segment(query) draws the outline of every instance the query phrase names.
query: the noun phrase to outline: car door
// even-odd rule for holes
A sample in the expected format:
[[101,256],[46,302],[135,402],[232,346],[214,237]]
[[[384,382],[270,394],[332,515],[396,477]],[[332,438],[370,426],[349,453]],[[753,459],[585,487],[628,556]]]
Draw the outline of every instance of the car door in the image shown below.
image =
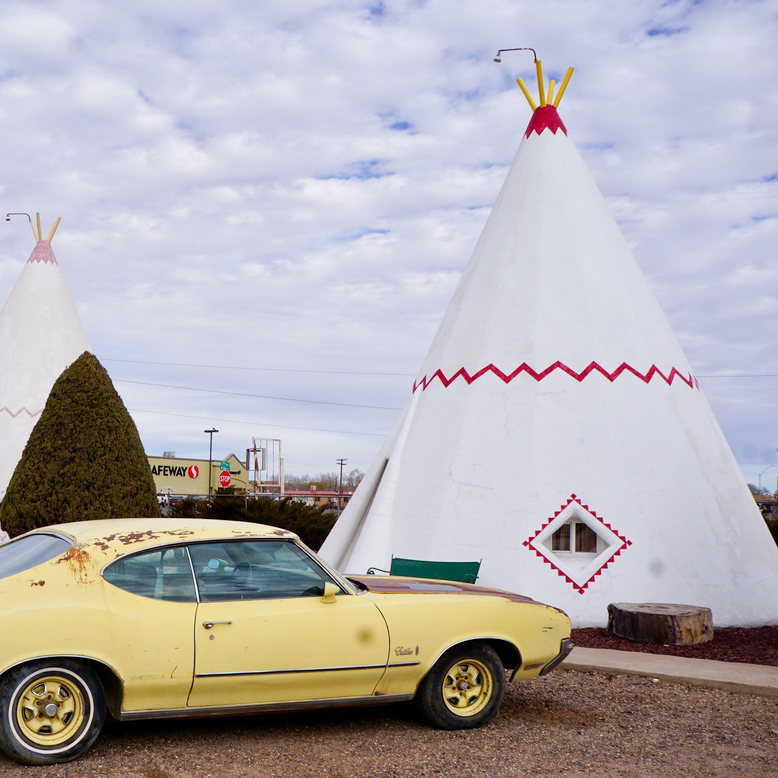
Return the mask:
[[184,546],[158,548],[123,557],[110,564],[103,572],[105,608],[110,615],[110,627],[106,638],[111,644],[110,657],[123,679],[122,708],[123,712],[184,708],[191,687],[194,664],[192,634],[197,608],[195,587],[189,557]]
[[[385,670],[388,654],[388,631],[383,617],[372,602],[342,588],[314,559],[292,540],[268,539],[195,544],[189,547],[200,597],[195,626],[195,676],[188,706],[202,707],[361,697],[371,695]],[[324,583],[337,584],[339,595],[323,599]]]

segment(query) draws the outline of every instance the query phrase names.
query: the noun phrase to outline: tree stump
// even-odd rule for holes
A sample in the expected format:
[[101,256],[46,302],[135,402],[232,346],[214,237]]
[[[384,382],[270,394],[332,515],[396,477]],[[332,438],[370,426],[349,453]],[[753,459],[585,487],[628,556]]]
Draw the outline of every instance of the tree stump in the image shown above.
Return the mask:
[[686,605],[658,603],[615,603],[608,605],[608,623],[607,630],[616,636],[636,642],[673,645],[689,645],[710,641],[713,637],[712,612],[708,608]]

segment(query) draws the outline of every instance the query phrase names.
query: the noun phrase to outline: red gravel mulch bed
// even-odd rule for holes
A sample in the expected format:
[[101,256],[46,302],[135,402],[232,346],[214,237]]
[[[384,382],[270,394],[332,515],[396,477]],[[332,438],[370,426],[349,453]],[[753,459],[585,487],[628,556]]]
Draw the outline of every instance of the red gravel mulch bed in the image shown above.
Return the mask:
[[711,641],[693,645],[661,645],[635,642],[618,637],[601,628],[589,628],[573,629],[572,636],[575,645],[588,648],[612,649],[734,662],[738,662],[774,666],[778,666],[778,625],[752,628],[714,628],[714,636]]

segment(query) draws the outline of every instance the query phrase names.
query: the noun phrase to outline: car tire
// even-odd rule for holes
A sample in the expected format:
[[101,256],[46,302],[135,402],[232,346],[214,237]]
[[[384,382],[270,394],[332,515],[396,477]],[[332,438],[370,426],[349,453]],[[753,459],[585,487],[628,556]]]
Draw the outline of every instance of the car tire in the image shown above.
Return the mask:
[[93,744],[103,725],[106,708],[102,686],[93,671],[70,660],[47,660],[27,664],[14,669],[4,676],[0,685],[0,749],[11,758],[24,764],[39,765],[67,762],[81,755]]
[[444,653],[424,678],[417,692],[416,699],[417,705],[423,717],[434,726],[444,729],[468,729],[484,725],[495,715],[501,703],[505,689],[505,673],[502,663],[494,650],[486,644],[478,643],[451,648]]

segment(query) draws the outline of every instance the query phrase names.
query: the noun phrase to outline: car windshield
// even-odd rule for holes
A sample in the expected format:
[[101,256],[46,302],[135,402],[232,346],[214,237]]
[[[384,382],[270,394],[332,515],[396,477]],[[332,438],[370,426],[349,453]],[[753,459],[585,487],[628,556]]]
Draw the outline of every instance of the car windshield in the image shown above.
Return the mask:
[[56,535],[44,534],[31,534],[0,546],[0,579],[31,569],[50,560],[63,553],[73,545],[70,541]]
[[321,596],[324,592],[324,583],[334,583],[330,577],[312,558],[290,541],[261,540],[253,541],[244,541],[192,544],[190,551],[201,598],[205,602],[212,601]]

